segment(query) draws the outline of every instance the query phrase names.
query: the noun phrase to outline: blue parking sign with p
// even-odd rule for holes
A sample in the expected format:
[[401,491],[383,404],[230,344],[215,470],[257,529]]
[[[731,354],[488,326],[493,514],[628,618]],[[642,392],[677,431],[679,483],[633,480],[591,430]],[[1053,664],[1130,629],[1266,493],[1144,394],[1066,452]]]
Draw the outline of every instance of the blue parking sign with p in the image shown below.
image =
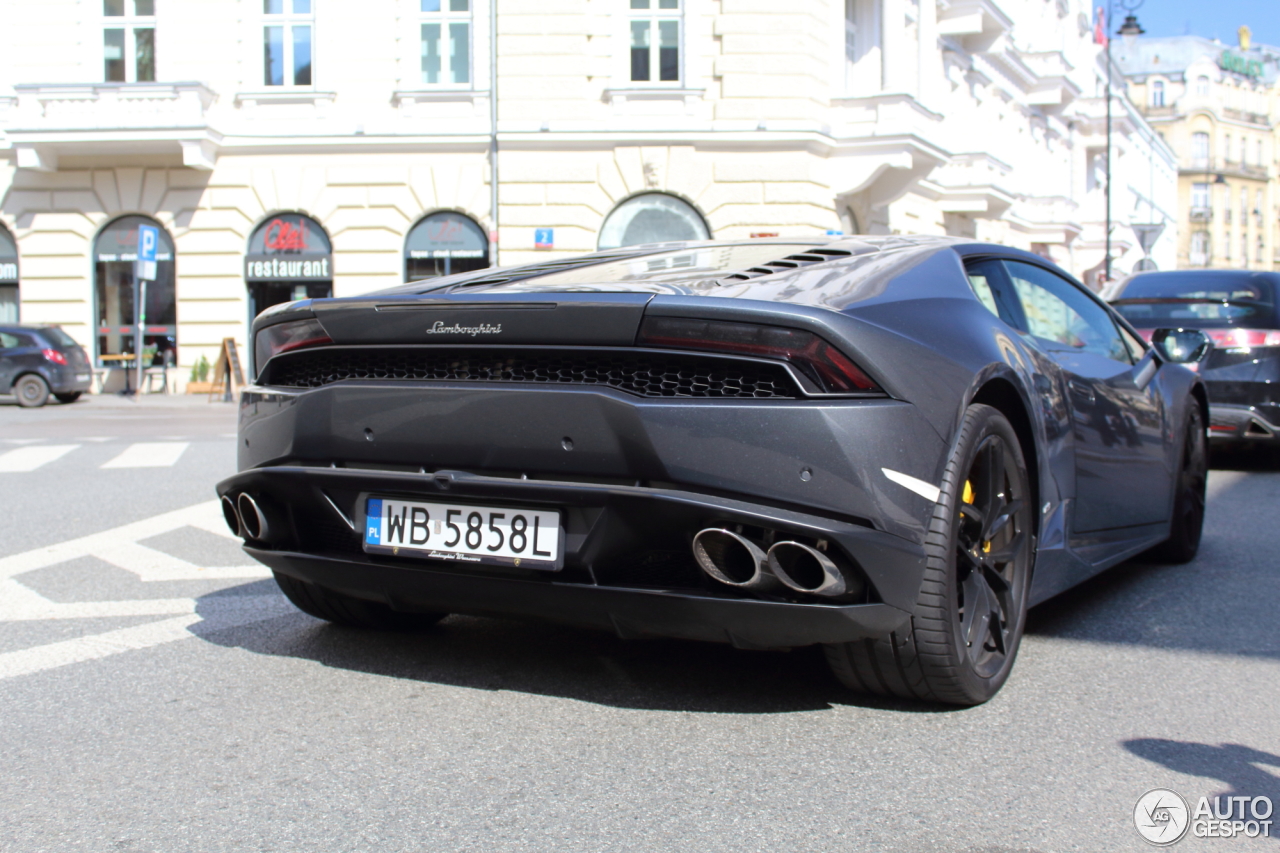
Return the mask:
[[136,275],[138,279],[152,280],[156,279],[156,267],[159,237],[158,227],[144,225],[140,225],[138,229]]

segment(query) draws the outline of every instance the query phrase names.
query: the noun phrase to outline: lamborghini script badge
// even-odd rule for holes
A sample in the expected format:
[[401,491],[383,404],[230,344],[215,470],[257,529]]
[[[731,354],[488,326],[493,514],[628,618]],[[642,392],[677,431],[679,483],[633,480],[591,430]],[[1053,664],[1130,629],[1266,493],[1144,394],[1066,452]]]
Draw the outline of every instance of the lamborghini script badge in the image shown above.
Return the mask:
[[436,321],[431,328],[426,329],[426,334],[460,334],[472,336],[501,334],[502,330],[501,324],[493,325],[482,323],[476,326],[447,325],[442,321]]

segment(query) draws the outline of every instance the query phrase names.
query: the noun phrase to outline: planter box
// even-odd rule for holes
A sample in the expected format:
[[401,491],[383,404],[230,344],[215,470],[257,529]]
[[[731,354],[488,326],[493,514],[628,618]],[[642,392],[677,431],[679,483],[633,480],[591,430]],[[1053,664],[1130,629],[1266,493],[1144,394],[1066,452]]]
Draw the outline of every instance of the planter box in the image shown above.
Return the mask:
[[194,381],[186,383],[186,394],[209,394],[216,383],[210,382],[199,382]]

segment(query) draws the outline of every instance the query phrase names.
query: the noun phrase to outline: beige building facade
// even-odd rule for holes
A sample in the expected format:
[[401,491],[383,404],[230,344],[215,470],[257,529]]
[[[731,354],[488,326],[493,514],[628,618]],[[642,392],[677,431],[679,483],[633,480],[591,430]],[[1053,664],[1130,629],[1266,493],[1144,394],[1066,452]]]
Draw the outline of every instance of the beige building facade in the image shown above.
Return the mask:
[[1117,42],[1115,54],[1129,81],[1131,96],[1148,121],[1177,152],[1179,168],[1179,268],[1222,267],[1268,270],[1280,269],[1280,168],[1277,129],[1280,124],[1280,48],[1252,43],[1246,26],[1241,28],[1239,43],[1231,45],[1191,36],[1153,39],[1139,38],[1128,46]]
[[[131,351],[130,234],[147,221],[164,229],[157,281],[146,292],[147,344],[184,369],[231,337],[244,347],[250,316],[270,304],[302,296],[359,294],[406,280],[485,265],[548,260],[602,247],[661,239],[850,233],[945,233],[997,240],[1044,254],[1086,279],[1103,267],[1104,66],[1092,38],[1085,0],[802,0],[783,8],[755,0],[497,0],[496,128],[489,5],[471,0],[232,0],[53,0],[23,6],[7,24],[12,48],[0,78],[0,255],[7,235],[14,247],[13,311],[25,322],[61,324],[100,360]],[[1178,178],[1173,153],[1120,93],[1113,109],[1113,255],[1124,272],[1144,257],[1128,224],[1172,220]],[[1177,231],[1172,222],[1151,256],[1171,265]]]

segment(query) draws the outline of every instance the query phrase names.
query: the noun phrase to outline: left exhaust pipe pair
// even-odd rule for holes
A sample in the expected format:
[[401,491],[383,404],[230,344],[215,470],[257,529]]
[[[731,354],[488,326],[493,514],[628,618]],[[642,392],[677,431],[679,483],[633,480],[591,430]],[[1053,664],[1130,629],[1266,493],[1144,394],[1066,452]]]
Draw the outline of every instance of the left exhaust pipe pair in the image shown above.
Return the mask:
[[254,498],[247,493],[242,493],[234,500],[225,494],[221,499],[222,512],[228,526],[236,536],[246,539],[263,540],[267,538],[270,529],[268,521],[260,506]]
[[706,574],[727,585],[755,592],[766,592],[784,587],[800,593],[825,597],[838,597],[861,591],[861,582],[848,577],[827,555],[816,549],[798,542],[786,541],[776,543],[766,552],[745,537],[725,529],[709,528],[701,531],[694,537],[693,550],[695,559]]

